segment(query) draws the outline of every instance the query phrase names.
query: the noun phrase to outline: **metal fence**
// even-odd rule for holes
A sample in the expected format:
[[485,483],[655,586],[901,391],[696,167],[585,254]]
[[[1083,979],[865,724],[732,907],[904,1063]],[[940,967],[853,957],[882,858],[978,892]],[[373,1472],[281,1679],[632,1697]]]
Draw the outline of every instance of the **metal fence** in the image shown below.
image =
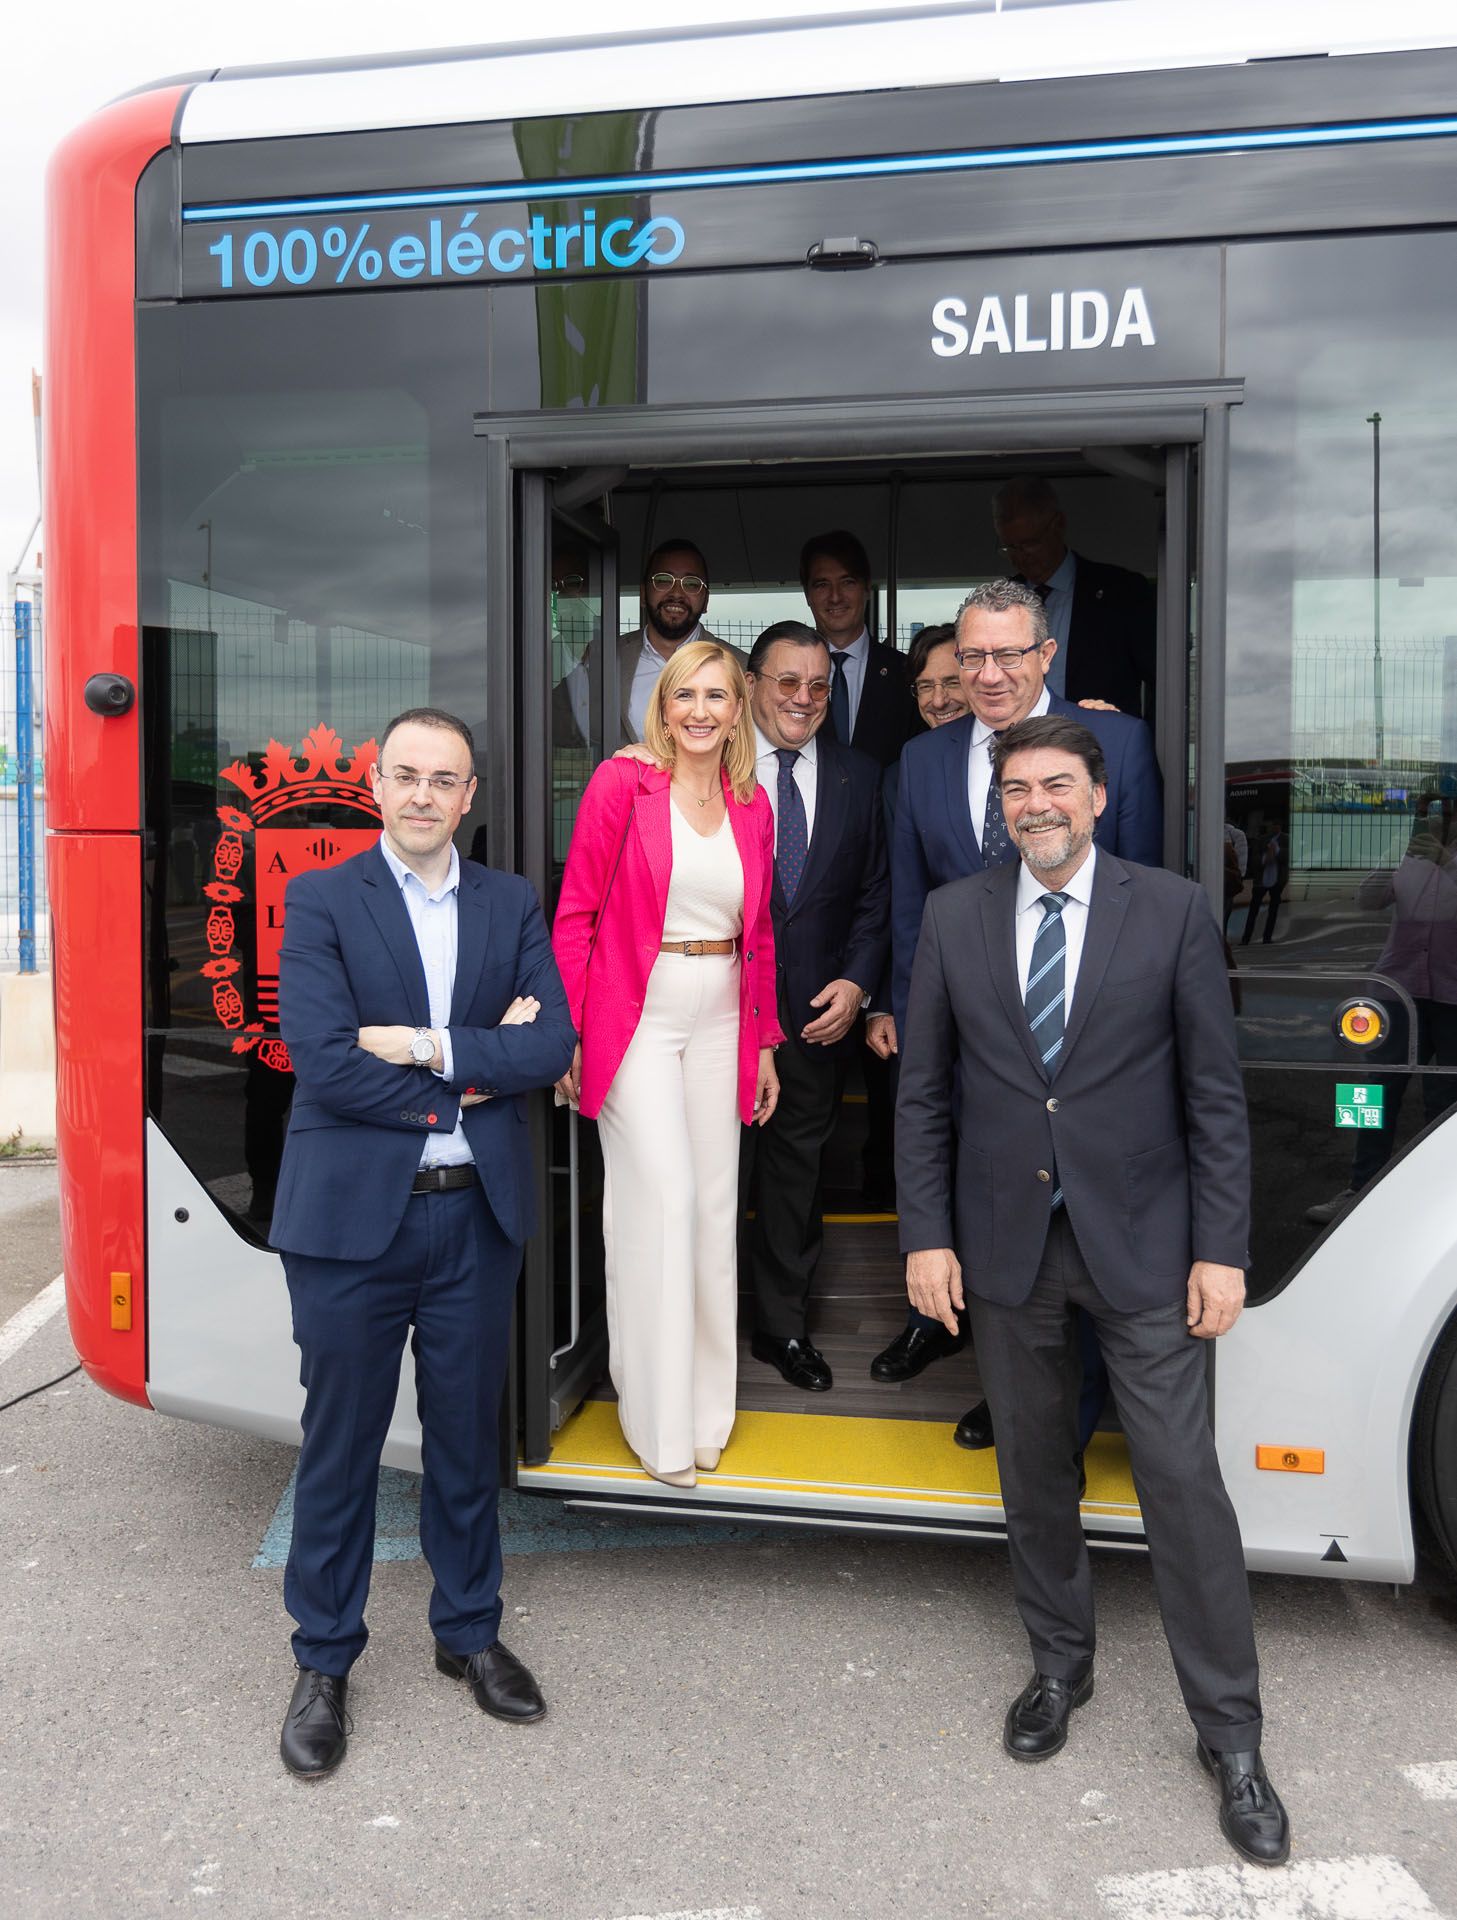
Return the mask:
[[[21,613],[30,624],[28,686],[17,687],[16,605],[0,607],[0,970],[12,971],[22,967],[22,896],[28,868],[34,927],[33,962],[36,971],[49,968],[50,930],[45,868],[45,771],[43,755],[43,636],[40,600],[22,603]],[[28,834],[22,791],[26,747],[31,757],[33,803]],[[19,715],[29,709],[28,739],[22,737]],[[22,859],[27,839],[31,858]]]

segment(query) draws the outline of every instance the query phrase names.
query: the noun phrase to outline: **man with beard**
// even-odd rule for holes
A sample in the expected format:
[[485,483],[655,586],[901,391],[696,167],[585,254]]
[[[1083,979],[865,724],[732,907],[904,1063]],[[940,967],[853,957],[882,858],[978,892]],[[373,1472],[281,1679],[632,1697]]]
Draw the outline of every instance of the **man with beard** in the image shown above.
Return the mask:
[[1222,1833],[1252,1863],[1278,1865],[1289,1856],[1289,1819],[1262,1766],[1258,1666],[1239,1526],[1223,1484],[1209,1416],[1205,1342],[1227,1332],[1242,1310],[1249,1227],[1250,1138],[1220,931],[1203,891],[1179,875],[1125,863],[1092,844],[1107,798],[1104,756],[1095,736],[1069,717],[1052,714],[1011,727],[992,753],[1004,821],[1019,858],[935,891],[928,900],[913,969],[898,1109],[897,1172],[909,1296],[953,1333],[965,1305],[996,1424],[999,1469],[1017,1604],[1031,1644],[1034,1676],[1006,1713],[1003,1747],[1019,1761],[1048,1759],[1066,1744],[1071,1713],[1093,1697],[1094,1624],[1089,1559],[1078,1506],[1075,1311],[1093,1318],[1122,1416],[1165,1631],[1204,1767],[1219,1785]]
[[[619,719],[620,739],[605,746],[641,742],[649,698],[664,665],[678,647],[694,639],[717,639],[702,623],[710,595],[708,567],[702,551],[689,540],[676,538],[660,543],[646,558],[641,585],[642,625],[622,635],[617,643]],[[576,737],[584,745],[590,738],[591,649],[559,684],[554,695],[553,732],[559,744]],[[744,657],[738,649],[731,649],[743,665]]]

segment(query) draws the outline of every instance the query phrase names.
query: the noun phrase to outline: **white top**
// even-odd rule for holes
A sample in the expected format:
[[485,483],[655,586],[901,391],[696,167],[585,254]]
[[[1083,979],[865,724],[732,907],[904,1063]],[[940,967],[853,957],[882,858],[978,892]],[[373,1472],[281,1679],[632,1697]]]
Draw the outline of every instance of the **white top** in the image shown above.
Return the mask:
[[[461,866],[458,851],[452,844],[447,879],[431,893],[417,875],[397,856],[382,833],[379,846],[386,863],[399,886],[412,925],[426,982],[430,1028],[440,1034],[444,1071],[436,1076],[449,1080],[453,1069],[451,1038],[447,1026],[453,994],[458,952],[458,892]],[[453,1131],[435,1130],[428,1135],[419,1161],[422,1167],[473,1163],[473,1157],[459,1114]]]
[[738,939],[743,927],[744,875],[734,836],[725,812],[717,834],[701,836],[684,818],[676,803],[671,800],[672,868],[667,895],[663,942]]
[[[1064,965],[1064,1028],[1069,1018],[1091,902],[1097,847],[1090,845],[1085,861],[1061,890],[1069,896],[1062,915],[1066,941]],[[1049,890],[1023,862],[1018,878],[1016,922],[1016,952],[1019,992],[1025,998],[1033,945],[1045,916],[1040,903]]]
[[[806,824],[806,844],[813,837],[817,781],[817,755],[815,739],[812,735],[798,751],[799,757],[793,766],[793,777],[804,808]],[[777,853],[778,827],[778,790],[780,767],[776,749],[755,723],[757,783],[767,792],[775,824],[775,848]]]
[[[994,729],[976,717],[973,727],[968,766],[968,797],[973,829],[979,849],[981,845],[987,800],[991,782],[991,743],[995,736]],[[1025,718],[1040,717],[1050,710],[1050,694],[1045,684],[1038,700]]]

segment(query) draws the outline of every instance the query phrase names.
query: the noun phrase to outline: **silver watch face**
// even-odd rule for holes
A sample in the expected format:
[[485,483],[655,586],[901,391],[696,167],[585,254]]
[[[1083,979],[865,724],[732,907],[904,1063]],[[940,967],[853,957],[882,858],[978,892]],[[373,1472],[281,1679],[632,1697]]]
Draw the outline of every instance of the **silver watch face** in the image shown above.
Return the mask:
[[434,1043],[426,1034],[418,1034],[411,1043],[412,1058],[419,1064],[424,1065],[429,1063],[434,1057]]

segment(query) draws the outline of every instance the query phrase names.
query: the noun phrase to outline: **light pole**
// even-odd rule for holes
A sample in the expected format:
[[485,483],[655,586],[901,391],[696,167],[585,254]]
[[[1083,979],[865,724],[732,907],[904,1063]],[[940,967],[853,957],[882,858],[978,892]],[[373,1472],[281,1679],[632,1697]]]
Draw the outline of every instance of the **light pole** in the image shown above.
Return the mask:
[[1366,418],[1373,430],[1373,470],[1372,489],[1373,511],[1373,551],[1372,570],[1373,592],[1373,675],[1375,759],[1378,770],[1383,769],[1385,760],[1383,671],[1381,648],[1381,557],[1380,534],[1380,427],[1382,415],[1377,411]]

